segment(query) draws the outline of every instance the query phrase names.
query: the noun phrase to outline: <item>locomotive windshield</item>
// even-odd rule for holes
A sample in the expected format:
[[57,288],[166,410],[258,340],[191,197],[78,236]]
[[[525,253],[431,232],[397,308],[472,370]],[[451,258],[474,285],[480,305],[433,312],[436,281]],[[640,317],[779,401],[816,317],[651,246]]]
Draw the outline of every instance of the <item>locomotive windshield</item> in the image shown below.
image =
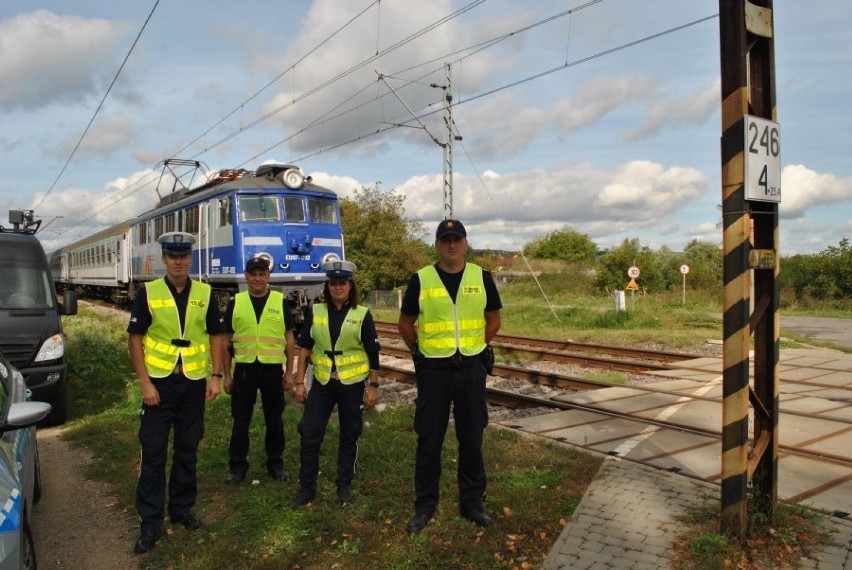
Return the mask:
[[239,201],[240,205],[241,221],[269,221],[274,222],[280,220],[280,214],[277,196],[242,196]]
[[285,221],[294,223],[305,222],[306,218],[304,204],[302,197],[295,197],[285,196],[284,201]]
[[312,198],[308,198],[308,202],[311,221],[319,223],[337,224],[337,211],[333,201]]

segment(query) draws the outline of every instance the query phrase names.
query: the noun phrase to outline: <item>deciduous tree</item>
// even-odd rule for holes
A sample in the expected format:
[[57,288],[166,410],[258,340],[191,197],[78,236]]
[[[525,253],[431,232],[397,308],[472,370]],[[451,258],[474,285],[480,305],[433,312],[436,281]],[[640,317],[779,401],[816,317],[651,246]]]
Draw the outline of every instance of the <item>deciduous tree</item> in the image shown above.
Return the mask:
[[405,219],[404,197],[394,191],[384,192],[375,187],[363,187],[355,191],[352,199],[344,199],[340,202],[346,258],[357,265],[356,282],[363,293],[376,289],[392,289],[405,284],[412,273],[427,263],[421,238],[426,233],[420,220],[409,221]]

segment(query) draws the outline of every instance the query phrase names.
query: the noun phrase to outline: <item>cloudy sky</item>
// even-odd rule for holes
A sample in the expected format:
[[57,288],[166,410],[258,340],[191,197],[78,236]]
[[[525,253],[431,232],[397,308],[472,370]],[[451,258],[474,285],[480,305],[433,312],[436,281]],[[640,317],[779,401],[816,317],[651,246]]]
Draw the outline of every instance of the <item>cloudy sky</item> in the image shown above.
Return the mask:
[[[163,158],[201,160],[209,169],[252,168],[269,159],[299,165],[317,181],[346,196],[362,185],[396,190],[406,197],[406,214],[432,226],[444,217],[443,186],[444,95],[451,92],[457,140],[453,146],[453,215],[466,223],[474,247],[518,249],[531,239],[567,227],[588,234],[599,247],[616,246],[625,238],[638,238],[643,245],[681,250],[692,238],[721,244],[719,29],[718,2],[711,0],[536,0],[381,0],[199,1],[19,0],[0,4],[0,169],[0,224],[11,208],[34,208],[46,227],[40,234],[48,250],[154,207]],[[852,2],[775,0],[777,109],[782,141],[781,253],[815,253],[852,235],[852,52],[849,48]]]

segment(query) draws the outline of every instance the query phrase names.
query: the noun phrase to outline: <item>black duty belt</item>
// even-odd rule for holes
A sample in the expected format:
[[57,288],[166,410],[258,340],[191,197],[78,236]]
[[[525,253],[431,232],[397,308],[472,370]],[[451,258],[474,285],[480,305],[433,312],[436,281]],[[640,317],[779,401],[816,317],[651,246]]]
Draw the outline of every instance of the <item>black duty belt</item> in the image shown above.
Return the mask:
[[471,356],[467,356],[457,353],[450,357],[440,358],[424,358],[424,365],[428,368],[436,368],[440,369],[449,368],[457,368],[477,366],[482,364],[482,358],[481,354]]

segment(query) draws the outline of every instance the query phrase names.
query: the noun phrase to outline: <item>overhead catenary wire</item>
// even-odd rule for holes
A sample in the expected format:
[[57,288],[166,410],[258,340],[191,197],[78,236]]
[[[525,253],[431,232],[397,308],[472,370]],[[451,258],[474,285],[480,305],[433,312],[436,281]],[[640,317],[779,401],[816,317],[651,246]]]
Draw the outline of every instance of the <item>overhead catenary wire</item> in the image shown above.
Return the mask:
[[[454,101],[453,106],[464,104],[566,69],[695,25],[718,16],[714,14],[649,35],[546,70],[468,97]],[[220,140],[198,152],[191,158],[196,158],[228,140],[250,129],[292,105],[323,89],[373,61],[376,57],[369,57],[310,90],[300,97],[257,118]],[[330,115],[335,110],[356,98],[354,94],[299,129],[243,162],[240,166],[312,129],[325,127],[329,122],[377,101],[390,93],[377,94],[373,99],[358,104],[341,112]],[[320,142],[314,149],[290,158],[289,161],[296,163],[350,144],[374,137],[397,127],[371,127],[346,138]],[[540,21],[451,53],[455,55],[462,54],[455,61],[460,62],[477,52],[524,31],[528,31],[540,25],[602,1],[594,0],[586,4],[548,17]],[[479,0],[421,29],[380,53],[384,55],[453,17],[486,0]],[[89,209],[87,219],[137,192],[153,181],[154,175],[148,178],[141,180],[94,211]],[[440,109],[427,109],[399,123],[422,119],[441,111]],[[444,56],[407,67],[401,72],[385,75],[389,77],[435,62]],[[409,80],[409,84],[416,84],[418,80],[440,70],[436,68],[423,73],[418,79]],[[359,95],[371,86],[372,82],[355,91]]]
[[[454,99],[453,108],[471,102],[526,83],[570,68],[640,44],[699,24],[718,17],[717,13],[680,25],[676,26],[612,48],[542,71],[465,98]],[[295,156],[290,159],[297,162],[316,156],[331,149],[335,149],[376,135],[396,127],[391,127],[368,132],[362,132],[348,139],[336,141],[320,149]],[[416,116],[417,119],[422,119],[443,111],[443,109],[429,109]],[[321,127],[321,123],[313,126],[314,128]],[[401,121],[405,123],[411,121]]]
[[[550,301],[543,287],[531,267],[523,249],[512,234],[508,235],[519,252],[524,263],[539,290],[547,305],[557,322],[561,324],[561,321],[558,316],[553,305]],[[475,163],[466,148],[462,140],[459,140],[460,144],[464,153],[476,175],[491,202],[496,206],[496,202],[487,185],[481,175]]]
[[[402,39],[382,51],[376,56],[370,57],[353,66],[310,90],[299,97],[295,97],[292,101],[264,114],[212,144],[209,145],[189,158],[194,159],[258,125],[293,105],[330,86],[373,61],[404,46],[424,34],[460,16],[486,1],[487,0],[474,0],[466,5],[444,16]],[[113,205],[144,188],[145,184],[137,181],[137,187],[128,191],[117,197],[102,208],[93,211],[88,209],[70,214],[69,218],[84,211],[89,214],[83,221],[90,219],[110,205]],[[188,149],[191,145],[205,137],[214,128],[223,122],[257,95],[256,93],[249,98],[245,100],[225,117],[217,122],[211,127],[177,152],[180,153]],[[296,64],[293,64],[275,78],[280,78]],[[326,43],[329,38],[325,38],[319,45]],[[352,23],[355,19],[350,19],[347,25]],[[319,46],[310,51],[315,51]],[[364,14],[365,10],[358,15]],[[268,84],[264,89],[273,83]]]
[[82,143],[104,104],[105,101],[130,57],[143,33],[151,19],[160,1],[156,0],[146,19],[122,62],[88,123],[56,177],[49,187],[42,198],[33,209],[37,211],[56,186]]
[[[360,68],[377,59],[377,57],[372,57],[359,63],[318,86],[298,98],[294,97],[292,101],[256,119],[212,144],[209,145],[189,158],[196,158],[258,125],[266,120],[324,88],[328,87]],[[526,32],[559,18],[603,1],[604,0],[592,0],[583,5],[551,15],[534,23],[471,46],[407,68],[395,73],[397,74],[424,66],[449,56],[467,52],[471,55],[516,35]],[[469,11],[487,0],[476,0],[422,28],[377,54],[383,56],[403,46],[426,33]],[[294,63],[229,113],[175,153],[180,154],[207,135],[217,126],[221,124],[263,91],[295,67]],[[99,208],[85,210],[89,215],[81,221],[87,221],[107,208],[136,193],[154,180],[157,176],[153,175],[137,182],[135,189],[131,189],[109,201]],[[261,155],[276,148],[300,134],[307,132],[313,126],[322,126],[324,122],[313,122],[236,166],[241,167]],[[333,35],[352,23],[377,2],[374,2],[334,32]],[[344,144],[332,143],[330,147],[322,148],[310,156],[345,146],[348,142]],[[330,39],[330,37],[323,40],[307,53],[313,53]],[[371,136],[380,134],[390,129],[379,127]],[[422,79],[435,71],[431,70],[421,75]],[[69,214],[70,218],[83,211]],[[307,55],[299,59],[296,63],[303,61]],[[365,138],[359,136],[351,142]]]

